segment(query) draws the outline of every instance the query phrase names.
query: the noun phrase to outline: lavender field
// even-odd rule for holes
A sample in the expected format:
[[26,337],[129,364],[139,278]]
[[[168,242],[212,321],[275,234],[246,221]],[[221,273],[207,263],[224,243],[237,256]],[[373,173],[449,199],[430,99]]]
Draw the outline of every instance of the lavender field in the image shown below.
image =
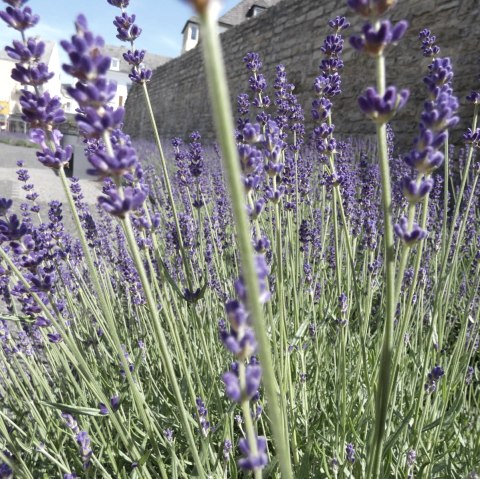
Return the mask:
[[[152,141],[132,139],[122,130],[124,109],[109,106],[117,86],[105,76],[112,60],[102,52],[104,42],[82,14],[72,21],[72,36],[61,43],[70,60],[62,68],[75,79],[67,92],[80,105],[74,120],[84,141],[91,174],[103,187],[96,203],[77,178],[66,178],[73,147],[63,142],[61,130],[66,118],[59,99],[48,92],[48,80],[54,75],[42,61],[45,44],[28,33],[41,19],[24,0],[4,0],[1,21],[12,29],[12,42],[5,50],[15,62],[11,77],[22,85],[20,104],[38,160],[64,194],[55,201],[43,202],[52,193],[38,188],[20,157],[17,174],[24,201],[13,201],[0,190],[0,479],[75,478],[454,478],[480,478],[480,383],[479,340],[480,232],[479,147],[480,72],[472,71],[472,92],[465,98],[457,97],[451,83],[455,72],[432,31],[418,31],[419,84],[423,82],[425,95],[416,135],[407,149],[395,142],[395,113],[409,108],[409,90],[385,82],[389,61],[409,26],[406,20],[393,23],[388,19],[396,0],[347,0],[350,15],[364,17],[365,27],[355,32],[344,16],[325,20],[321,62],[309,105],[300,105],[284,65],[265,72],[259,54],[245,51],[245,86],[232,110],[217,30],[218,1],[188,0],[201,22],[203,56],[218,139],[206,142],[197,131],[185,132],[182,138],[165,139],[156,127],[148,87],[153,72],[145,67],[139,27],[128,0],[108,0],[119,39],[126,43],[124,58],[132,67],[130,77],[144,92],[145,109],[154,133]],[[368,126],[375,124],[376,138],[335,136],[335,98],[342,94],[343,49],[352,48],[373,59],[371,77],[363,79],[358,104]],[[459,105],[469,105],[471,127],[459,131]],[[306,116],[315,119],[314,130],[305,129]],[[449,139],[454,131],[462,140],[454,145]]]

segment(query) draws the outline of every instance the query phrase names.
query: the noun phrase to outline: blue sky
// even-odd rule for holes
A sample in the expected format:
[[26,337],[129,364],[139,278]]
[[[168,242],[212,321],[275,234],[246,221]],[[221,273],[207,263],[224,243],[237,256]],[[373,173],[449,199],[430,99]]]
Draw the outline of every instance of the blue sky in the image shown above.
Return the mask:
[[[29,32],[30,36],[39,35],[42,39],[58,41],[71,36],[74,30],[73,23],[76,16],[80,13],[85,14],[93,31],[103,36],[108,44],[120,44],[115,36],[116,32],[112,22],[114,16],[119,14],[120,10],[108,4],[106,0],[83,0],[79,2],[70,0],[30,0],[28,4],[41,18],[39,24]],[[143,30],[142,34],[136,42],[136,46],[154,53],[171,57],[179,56],[181,48],[181,31],[185,22],[193,13],[192,8],[182,0],[131,0],[127,10],[130,14],[135,13],[137,17],[136,22]],[[0,42],[2,48],[12,40],[18,38],[16,31],[6,27],[2,21],[0,27]],[[222,0],[223,8],[222,13],[235,5],[240,0]],[[0,8],[5,8],[3,1]]]

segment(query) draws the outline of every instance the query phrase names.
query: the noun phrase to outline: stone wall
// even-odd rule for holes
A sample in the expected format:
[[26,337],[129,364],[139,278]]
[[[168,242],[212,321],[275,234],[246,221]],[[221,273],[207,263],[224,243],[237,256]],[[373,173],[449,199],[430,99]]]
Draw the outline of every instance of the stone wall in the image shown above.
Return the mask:
[[[254,51],[260,54],[264,64],[263,73],[272,86],[276,64],[283,63],[286,67],[289,81],[294,83],[301,103],[306,111],[307,131],[311,130],[310,109],[313,82],[319,71],[318,66],[322,56],[320,49],[324,38],[330,31],[327,25],[329,19],[337,15],[345,15],[353,23],[346,36],[360,30],[362,21],[348,10],[345,1],[323,0],[284,0],[257,18],[249,20],[221,35],[233,106],[237,94],[248,91],[248,77],[242,59],[247,52]],[[410,87],[412,97],[406,108],[393,120],[393,127],[402,145],[408,145],[415,133],[419,114],[425,95],[422,82],[429,60],[422,57],[417,33],[424,28],[430,28],[437,37],[442,56],[451,56],[455,71],[454,89],[462,103],[461,114],[464,119],[471,115],[472,108],[464,102],[471,89],[480,87],[480,55],[478,47],[480,41],[480,11],[478,0],[400,0],[391,13],[392,20],[408,19],[410,26],[400,45],[387,49],[387,85],[394,84],[400,88]],[[156,69],[148,87],[162,138],[185,137],[193,130],[199,130],[204,137],[212,138],[214,135],[200,48],[196,48]],[[335,99],[333,114],[337,134],[347,135],[374,134],[374,126],[359,113],[356,99],[365,87],[374,84],[375,71],[374,60],[354,51],[346,38],[344,55],[343,94]],[[126,130],[134,137],[151,137],[151,128],[145,109],[141,88],[136,87],[131,90],[126,103]],[[453,135],[453,141],[461,136],[461,127]]]

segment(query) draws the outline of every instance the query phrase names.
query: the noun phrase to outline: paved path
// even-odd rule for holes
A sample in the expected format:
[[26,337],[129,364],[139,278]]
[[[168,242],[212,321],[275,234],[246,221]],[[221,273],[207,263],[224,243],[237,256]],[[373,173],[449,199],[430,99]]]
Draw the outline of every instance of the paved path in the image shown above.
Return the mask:
[[[25,202],[25,191],[21,189],[22,183],[17,180],[16,170],[19,170],[15,163],[19,160],[23,160],[31,178],[29,182],[34,184],[37,192],[40,195],[38,201],[42,205],[54,200],[58,200],[65,204],[66,198],[60,180],[51,169],[45,167],[37,160],[35,155],[36,149],[16,146],[0,143],[0,197],[12,198],[17,210],[19,202]],[[84,194],[86,203],[94,204],[101,191],[102,183],[94,180],[82,179],[80,181]]]

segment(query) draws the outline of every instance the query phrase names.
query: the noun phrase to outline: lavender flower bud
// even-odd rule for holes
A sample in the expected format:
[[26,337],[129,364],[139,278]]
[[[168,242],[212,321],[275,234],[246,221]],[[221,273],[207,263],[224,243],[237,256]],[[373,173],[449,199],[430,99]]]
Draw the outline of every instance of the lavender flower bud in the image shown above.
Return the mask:
[[110,156],[109,152],[103,151],[98,151],[87,158],[94,168],[87,170],[88,173],[94,175],[102,177],[110,176],[115,177],[120,177],[134,169],[137,163],[136,150],[131,147],[119,145],[114,150],[114,156]]
[[16,241],[22,238],[29,230],[25,223],[20,223],[20,221],[16,215],[11,215],[8,219],[2,220],[0,218],[0,244],[4,241]]
[[394,230],[397,235],[403,241],[406,246],[412,246],[419,241],[423,239],[427,236],[427,232],[421,228],[418,224],[414,223],[410,232],[408,229],[408,222],[407,218],[403,217],[399,221],[399,223],[394,226]]
[[417,455],[415,450],[411,449],[407,452],[407,456],[406,458],[408,467],[412,467],[415,464]]
[[133,53],[130,49],[125,53],[123,53],[123,57],[126,62],[133,66],[140,66],[144,60],[145,52],[145,50],[135,50]]
[[32,9],[29,7],[25,7],[22,11],[21,7],[21,3],[17,3],[18,7],[8,6],[5,11],[0,11],[0,18],[2,18],[8,26],[22,32],[29,28],[33,27],[37,24],[39,20],[39,16],[32,13]]
[[84,469],[88,469],[90,466],[90,457],[92,456],[93,452],[90,446],[90,439],[88,433],[85,431],[80,431],[76,436],[76,440],[79,447]]
[[232,452],[233,446],[231,440],[227,439],[225,439],[223,445],[223,452],[222,450],[223,456],[223,460],[225,461],[229,461],[231,452]]
[[139,69],[137,68],[132,68],[132,70],[130,74],[129,73],[129,77],[133,82],[138,83],[144,83],[149,82],[152,76],[152,70],[144,68]]
[[359,51],[363,51],[372,56],[377,56],[381,55],[386,47],[391,44],[395,45],[404,35],[406,30],[408,27],[408,22],[404,20],[400,21],[393,27],[389,20],[385,20],[380,22],[379,28],[367,22],[362,29],[362,35],[358,36],[351,36],[350,41],[352,47]]
[[40,128],[44,130],[51,130],[52,126],[65,122],[65,114],[61,107],[61,102],[59,97],[51,97],[48,91],[38,96],[34,93],[23,89],[19,101],[22,108],[22,119],[28,123],[29,123],[31,128]]
[[77,34],[72,37],[71,42],[65,40],[61,41],[61,45],[68,54],[71,64],[64,64],[63,68],[65,72],[75,77],[84,82],[95,80],[98,76],[106,74],[110,67],[111,61],[110,57],[101,54],[101,49],[104,45],[104,40],[99,36],[95,36],[88,29],[88,25],[86,19],[83,15],[79,15],[75,22]]
[[23,85],[33,86],[34,87],[42,85],[47,82],[54,76],[54,72],[49,72],[48,67],[45,63],[39,63],[34,65],[30,65],[26,67],[19,63],[18,62],[13,70],[12,68],[11,78],[16,81]]
[[145,190],[131,187],[126,187],[123,191],[123,195],[121,195],[114,189],[110,189],[106,192],[106,196],[101,196],[98,200],[100,205],[106,212],[122,219],[125,218],[126,214],[133,210],[140,208],[143,204],[147,196],[147,192]]
[[363,95],[358,98],[358,102],[361,110],[374,121],[379,124],[387,123],[407,102],[409,95],[409,90],[406,89],[402,90],[398,93],[396,87],[391,86],[386,89],[384,96],[378,95],[375,89],[371,87],[367,88]]
[[402,190],[409,203],[413,204],[417,203],[425,198],[432,189],[434,184],[434,180],[430,177],[421,179],[419,183],[414,179],[408,177],[404,177],[401,183]]
[[11,208],[13,201],[10,199],[4,198],[0,198],[0,216],[6,216],[7,211]]
[[241,452],[245,457],[239,460],[238,464],[241,469],[252,470],[264,467],[268,462],[268,457],[266,453],[267,441],[265,437],[261,436],[256,438],[257,442],[257,454],[253,455],[250,451],[250,447],[247,440],[243,438],[239,440],[239,448]]
[[29,38],[25,43],[15,40],[12,42],[13,48],[9,46],[5,47],[8,56],[14,60],[18,62],[23,63],[38,62],[44,53],[45,49],[45,43],[33,38]]
[[346,455],[347,461],[351,463],[352,465],[355,461],[355,449],[353,444],[352,443],[348,443],[346,446]]
[[342,17],[338,16],[328,22],[328,25],[337,33],[341,31],[350,27],[350,24],[345,17]]
[[470,144],[474,148],[480,148],[480,128],[478,128],[474,131],[472,131],[469,127],[467,131],[463,136],[465,142]]
[[77,122],[80,132],[85,136],[89,138],[100,138],[107,131],[111,131],[119,127],[123,121],[124,113],[124,109],[120,107],[116,109],[108,106],[100,110],[90,107],[85,108],[81,113],[77,114],[75,118]]
[[64,149],[58,147],[53,151],[46,147],[43,151],[36,153],[37,159],[45,166],[54,169],[59,169],[67,165],[71,159],[73,150],[71,146],[67,145]]
[[121,16],[116,16],[113,22],[114,25],[117,29],[117,33],[116,37],[120,40],[126,42],[134,42],[140,35],[143,30],[133,23],[135,22],[136,15],[129,16],[126,12],[122,12]]

